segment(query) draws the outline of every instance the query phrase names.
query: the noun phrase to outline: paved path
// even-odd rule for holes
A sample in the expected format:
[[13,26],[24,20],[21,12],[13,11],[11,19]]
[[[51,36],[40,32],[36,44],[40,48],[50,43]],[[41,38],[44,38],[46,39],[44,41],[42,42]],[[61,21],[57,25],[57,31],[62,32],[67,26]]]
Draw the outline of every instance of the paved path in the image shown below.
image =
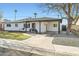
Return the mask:
[[[22,51],[29,52],[41,55],[79,55],[79,47],[66,46],[60,45],[52,44],[52,40],[53,42],[54,38],[57,38],[52,36],[53,37],[51,37],[44,34],[45,35],[41,35],[37,34],[38,35],[34,35],[33,37],[26,40],[21,41],[13,40],[0,39],[0,46],[3,47],[11,49],[19,50]],[[75,37],[74,39],[78,40],[79,38],[77,38]],[[60,38],[61,40],[61,37],[56,37],[59,39]],[[65,38],[64,36],[63,38]],[[69,38],[69,37],[68,36],[68,38]]]
[[[71,39],[79,40],[79,38],[73,37],[71,37],[71,36],[67,38],[68,37],[49,37],[48,35],[48,37],[45,35],[37,35],[33,37],[28,40],[24,40],[24,44],[26,42],[30,45],[36,47],[40,47],[46,49],[48,49],[54,51],[54,52],[57,56],[57,54],[61,55],[59,54],[64,55],[62,54],[67,55],[79,55],[78,51],[79,53],[79,47],[66,46],[60,45],[52,44],[52,41],[57,38],[58,39],[64,39],[69,40],[69,39],[73,40]],[[51,55],[51,54],[50,53],[50,55]]]

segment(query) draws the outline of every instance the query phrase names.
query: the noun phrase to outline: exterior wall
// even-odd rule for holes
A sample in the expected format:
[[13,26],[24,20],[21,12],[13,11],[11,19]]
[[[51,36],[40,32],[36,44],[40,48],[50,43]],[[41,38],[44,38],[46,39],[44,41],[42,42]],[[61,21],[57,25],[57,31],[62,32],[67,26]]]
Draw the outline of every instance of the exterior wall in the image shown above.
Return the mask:
[[[50,22],[41,22],[41,32],[54,31],[58,31],[58,21],[54,21]],[[57,27],[53,27],[53,24],[57,24]]]
[[[39,24],[39,22],[29,22],[30,23],[30,28],[27,28],[27,31],[29,31],[29,29],[31,29],[32,28],[32,23],[35,23],[36,25],[35,27],[39,33],[40,30],[39,28],[41,27],[41,31],[43,33],[48,31],[58,31],[58,21],[56,22],[56,21],[52,21],[52,22],[41,22],[41,25]],[[53,27],[53,24],[57,24],[57,27]],[[28,24],[28,23],[27,23]],[[39,27],[40,26],[40,27]]]
[[[26,29],[23,30],[24,26],[25,23],[18,23],[17,22],[18,26],[19,27],[15,27],[15,25],[16,23],[7,23],[4,25],[4,30],[11,31],[26,31]],[[30,28],[27,28],[27,32],[28,31],[32,28],[32,23],[35,23],[36,26],[35,27],[39,33],[39,22],[27,22],[27,24],[30,24]],[[11,24],[11,27],[7,27],[7,24]]]
[[60,31],[62,31],[62,23],[60,23]]
[[[47,30],[50,31],[58,31],[58,21],[54,21],[56,22],[50,22],[49,21],[48,26]],[[57,27],[52,26],[55,24],[57,24]]]
[[39,33],[39,22],[36,22],[36,28]]
[[41,22],[41,32],[46,32],[46,22]]
[[[41,30],[41,34],[42,33],[49,31],[58,31],[58,21],[53,21],[51,22],[27,22],[27,25],[29,23],[30,24],[30,28],[27,28],[27,30],[28,32],[32,27],[32,23],[35,23],[36,26],[35,27],[39,33]],[[18,26],[19,27],[15,27],[15,25],[16,23],[8,23],[9,24],[11,24],[11,27],[7,27],[7,24],[7,22],[4,26],[4,30],[10,31],[26,31],[25,29],[23,30],[24,26],[25,23],[18,23],[17,22]],[[54,27],[53,24],[57,24],[57,27]],[[41,25],[40,26],[40,24],[41,24]],[[61,29],[61,28],[60,27],[60,29]]]
[[[16,23],[7,23],[4,25],[4,30],[11,31],[26,31],[22,29],[24,28],[24,23],[18,23],[17,22],[18,26],[19,27],[15,27],[15,25]],[[7,27],[7,24],[11,24],[11,27]]]

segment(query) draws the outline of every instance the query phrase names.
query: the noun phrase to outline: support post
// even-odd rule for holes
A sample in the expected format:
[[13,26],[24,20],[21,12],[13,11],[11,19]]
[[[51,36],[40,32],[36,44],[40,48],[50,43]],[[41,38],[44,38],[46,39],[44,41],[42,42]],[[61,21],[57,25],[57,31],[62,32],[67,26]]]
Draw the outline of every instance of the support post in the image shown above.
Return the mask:
[[39,33],[41,33],[41,22],[39,20]]
[[26,21],[25,28],[26,33],[27,31],[27,23]]
[[60,20],[58,23],[58,34],[60,34]]

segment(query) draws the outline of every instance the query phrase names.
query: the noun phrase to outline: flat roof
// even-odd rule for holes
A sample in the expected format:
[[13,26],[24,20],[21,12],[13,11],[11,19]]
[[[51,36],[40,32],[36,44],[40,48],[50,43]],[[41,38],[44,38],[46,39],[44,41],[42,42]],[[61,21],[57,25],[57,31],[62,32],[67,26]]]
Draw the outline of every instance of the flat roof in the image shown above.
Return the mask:
[[29,18],[20,19],[20,20],[8,21],[6,23],[12,22],[11,23],[23,22],[27,21],[28,22],[32,22],[45,21],[62,21],[62,19],[54,18],[47,17],[37,18],[33,18],[29,17]]

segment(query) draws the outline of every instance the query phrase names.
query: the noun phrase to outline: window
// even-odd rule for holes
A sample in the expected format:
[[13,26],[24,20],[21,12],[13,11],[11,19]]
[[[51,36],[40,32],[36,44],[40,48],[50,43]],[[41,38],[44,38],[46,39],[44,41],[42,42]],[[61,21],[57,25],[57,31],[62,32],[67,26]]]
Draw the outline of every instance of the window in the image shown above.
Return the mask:
[[27,28],[30,28],[30,24],[27,24]]
[[15,24],[15,27],[18,27],[18,24]]
[[26,28],[26,24],[24,24],[25,29]]
[[30,24],[24,24],[25,29],[26,28],[30,28]]
[[57,27],[57,24],[53,24],[53,27]]
[[11,24],[7,24],[7,27],[11,27]]

